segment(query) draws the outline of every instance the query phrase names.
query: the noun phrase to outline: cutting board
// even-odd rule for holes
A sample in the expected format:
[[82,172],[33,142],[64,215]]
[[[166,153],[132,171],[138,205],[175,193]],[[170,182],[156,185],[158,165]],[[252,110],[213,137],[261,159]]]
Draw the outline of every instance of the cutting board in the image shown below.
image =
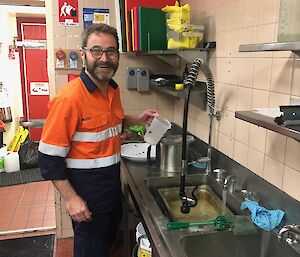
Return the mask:
[[[125,0],[125,12],[126,34],[127,46],[127,50],[130,51],[131,49],[131,41],[132,37],[131,30],[131,23],[130,25],[131,15],[130,10],[135,7],[143,6],[144,7],[156,8],[160,9],[166,6],[167,5],[171,6],[175,5],[175,0]],[[150,17],[149,17],[150,19],[152,18]]]
[[[138,10],[139,10],[138,14],[139,22],[139,47],[141,51],[156,50],[163,50],[167,49],[166,30],[166,22],[165,13],[159,9],[143,7],[139,7]],[[148,47],[148,40],[150,44]]]
[[135,7],[132,9],[133,13],[133,22],[134,26],[133,33],[134,37],[133,41],[134,41],[133,47],[133,51],[138,51],[140,50],[139,45],[139,22],[138,11],[138,7]]

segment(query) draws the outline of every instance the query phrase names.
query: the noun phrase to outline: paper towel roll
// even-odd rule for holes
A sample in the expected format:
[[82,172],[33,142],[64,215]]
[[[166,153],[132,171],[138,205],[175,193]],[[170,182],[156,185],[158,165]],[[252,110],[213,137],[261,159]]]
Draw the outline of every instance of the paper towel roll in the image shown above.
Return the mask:
[[17,152],[12,152],[5,156],[4,159],[4,168],[7,173],[18,171],[20,170],[19,155]]

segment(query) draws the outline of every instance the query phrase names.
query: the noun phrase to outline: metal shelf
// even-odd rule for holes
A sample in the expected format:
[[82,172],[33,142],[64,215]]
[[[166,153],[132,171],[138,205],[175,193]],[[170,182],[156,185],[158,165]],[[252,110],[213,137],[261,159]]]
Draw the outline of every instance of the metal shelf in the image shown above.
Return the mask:
[[300,42],[285,42],[281,43],[277,42],[273,42],[274,43],[249,44],[241,45],[239,47],[239,52],[250,52],[269,51],[291,51],[295,53],[296,55],[300,56]]
[[290,129],[286,127],[276,124],[273,117],[263,115],[254,111],[239,111],[235,112],[235,114],[236,119],[237,118],[245,121],[259,126],[273,131],[286,136],[294,139],[298,141],[300,141],[300,132],[296,130]]
[[[206,96],[206,84],[203,82],[196,81],[198,85],[193,88],[190,95],[190,103],[198,107],[203,110],[206,110],[206,101],[207,103]],[[175,91],[175,89],[174,88],[159,86],[154,85],[150,84],[150,89],[169,95],[176,98],[177,99],[184,99],[185,95],[185,94],[184,90],[180,91]]]
[[180,67],[181,61],[181,59],[183,59],[190,63],[192,63],[195,59],[196,58],[201,58],[206,62],[207,62],[208,56],[208,52],[215,49],[216,47],[216,42],[207,42],[203,43],[204,48],[186,49],[179,49],[157,50],[141,51],[123,52],[120,54],[125,55],[140,55],[138,56],[151,55],[156,56],[165,62],[173,66]]

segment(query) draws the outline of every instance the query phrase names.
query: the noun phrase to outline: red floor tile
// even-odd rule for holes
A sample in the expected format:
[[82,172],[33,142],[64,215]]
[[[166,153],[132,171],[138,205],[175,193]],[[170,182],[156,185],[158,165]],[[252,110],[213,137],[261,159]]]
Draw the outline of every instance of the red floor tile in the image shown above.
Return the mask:
[[[37,182],[19,185],[4,187],[0,187],[0,240],[10,236],[3,235],[1,237],[1,232],[4,232],[12,230],[21,230],[46,226],[55,227],[56,223],[55,218],[54,189],[52,183],[48,181],[44,181],[40,182]],[[20,234],[14,234],[13,237],[20,237]]]

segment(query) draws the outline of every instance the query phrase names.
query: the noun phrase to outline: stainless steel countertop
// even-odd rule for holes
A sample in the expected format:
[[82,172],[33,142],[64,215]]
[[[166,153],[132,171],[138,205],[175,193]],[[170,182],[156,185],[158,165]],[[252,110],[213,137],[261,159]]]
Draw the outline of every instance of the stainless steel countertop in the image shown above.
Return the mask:
[[[148,163],[142,163],[134,162],[124,159],[121,162],[121,175],[123,180],[128,184],[133,201],[138,209],[144,226],[152,245],[152,249],[155,248],[155,252],[161,257],[183,257],[187,256],[180,245],[180,241],[182,237],[189,235],[192,233],[200,233],[192,229],[168,231],[165,226],[168,221],[169,221],[167,217],[163,215],[148,187],[146,183],[147,179],[160,179],[166,175],[158,173],[158,168],[148,165]],[[187,175],[186,180],[191,180],[195,181],[195,179],[201,183],[205,183],[209,180],[213,180],[209,182],[218,184],[211,176],[207,176],[202,172],[197,174]],[[172,178],[174,180],[178,180],[178,185],[180,173],[176,173]],[[219,186],[221,191],[221,186],[219,184]]]

